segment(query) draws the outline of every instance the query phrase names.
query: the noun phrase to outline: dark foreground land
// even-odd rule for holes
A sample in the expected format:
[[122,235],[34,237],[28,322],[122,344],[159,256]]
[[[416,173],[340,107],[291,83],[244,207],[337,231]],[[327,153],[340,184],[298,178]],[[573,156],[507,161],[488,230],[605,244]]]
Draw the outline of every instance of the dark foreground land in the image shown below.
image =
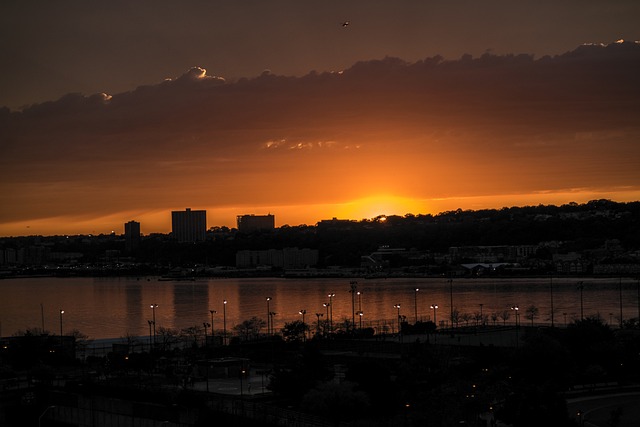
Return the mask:
[[189,427],[217,425],[258,426],[481,426],[502,425],[525,426],[637,426],[640,392],[640,331],[633,322],[616,331],[597,318],[588,318],[563,328],[503,327],[481,326],[436,332],[430,324],[404,325],[402,335],[375,336],[368,331],[346,331],[310,338],[283,330],[282,336],[235,337],[228,346],[210,342],[206,347],[193,346],[182,350],[158,348],[151,352],[133,353],[120,346],[104,357],[89,357],[81,361],[71,357],[33,354],[38,348],[2,349],[2,390],[0,394],[0,426],[172,426]]

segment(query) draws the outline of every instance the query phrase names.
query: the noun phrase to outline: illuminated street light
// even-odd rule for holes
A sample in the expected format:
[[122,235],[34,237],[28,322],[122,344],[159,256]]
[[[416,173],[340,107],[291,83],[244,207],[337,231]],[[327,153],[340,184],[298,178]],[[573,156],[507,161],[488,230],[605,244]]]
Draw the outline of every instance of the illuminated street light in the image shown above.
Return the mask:
[[330,330],[333,331],[333,309],[332,298],[335,297],[335,293],[330,293],[329,295],[328,293],[329,300],[330,318]]
[[357,291],[357,281],[351,281],[350,284],[350,290],[352,302],[352,328],[355,329],[355,298]]
[[226,321],[226,310],[227,300],[223,300],[223,345],[226,345],[227,338]]
[[395,304],[394,307],[395,308],[397,309],[397,315],[398,329],[398,333],[400,333],[401,327],[401,323],[400,308],[401,308],[400,304]]
[[158,304],[151,304],[150,307],[152,309],[153,315],[153,342],[155,348],[156,340],[156,323],[155,310],[158,306]]
[[303,341],[306,341],[306,328],[305,319],[306,311],[305,309],[301,309],[299,312],[300,315],[302,315],[302,319],[303,333]]
[[432,309],[433,309],[434,319],[434,323],[436,326],[437,329],[437,313],[438,305],[436,304],[434,304],[429,307]]
[[62,352],[63,340],[63,315],[65,312],[65,311],[61,309],[59,310],[60,316],[60,342],[61,350]]
[[272,298],[270,297],[266,297],[267,311],[268,318],[267,319],[267,335],[270,336],[271,334],[271,330],[272,328],[270,318],[271,320],[270,302]]
[[419,288],[415,288],[414,297],[414,306],[415,322],[417,325],[418,321],[418,314],[417,301],[417,297],[419,290]]

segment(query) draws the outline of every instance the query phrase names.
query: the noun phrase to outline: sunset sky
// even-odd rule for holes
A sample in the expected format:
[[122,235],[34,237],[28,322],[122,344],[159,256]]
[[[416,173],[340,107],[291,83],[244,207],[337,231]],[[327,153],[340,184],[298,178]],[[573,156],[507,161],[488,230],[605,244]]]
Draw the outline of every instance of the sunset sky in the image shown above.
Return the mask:
[[640,43],[640,5],[639,1],[571,0],[544,3],[538,0],[294,1],[37,1],[0,2],[0,107],[0,168],[0,236],[123,232],[125,221],[140,221],[143,234],[170,231],[170,210],[207,209],[208,226],[235,226],[236,214],[275,214],[277,225],[312,224],[331,217],[358,219],[387,215],[438,213],[447,210],[580,202],[603,198],[622,201],[640,200]]

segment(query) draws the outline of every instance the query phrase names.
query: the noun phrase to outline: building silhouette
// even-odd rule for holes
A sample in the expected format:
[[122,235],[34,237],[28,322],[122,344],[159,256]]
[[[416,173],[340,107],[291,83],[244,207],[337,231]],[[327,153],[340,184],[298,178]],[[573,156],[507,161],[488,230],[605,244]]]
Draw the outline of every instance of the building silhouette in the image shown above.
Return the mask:
[[132,220],[124,224],[124,228],[125,232],[124,234],[125,240],[125,248],[127,252],[131,252],[136,250],[140,247],[141,238],[140,223]]
[[271,214],[265,215],[237,215],[237,227],[239,232],[248,233],[256,231],[271,231],[275,229],[275,216]]
[[181,242],[193,242],[204,241],[206,237],[206,210],[192,210],[188,208],[184,211],[172,211],[172,237]]

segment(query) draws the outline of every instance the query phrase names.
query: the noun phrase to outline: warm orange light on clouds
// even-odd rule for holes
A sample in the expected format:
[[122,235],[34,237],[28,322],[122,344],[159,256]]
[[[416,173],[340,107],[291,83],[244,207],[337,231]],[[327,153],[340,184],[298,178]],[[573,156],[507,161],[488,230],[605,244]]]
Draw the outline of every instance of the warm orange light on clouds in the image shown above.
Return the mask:
[[236,215],[274,213],[277,225],[314,224],[324,219],[370,219],[379,215],[434,214],[448,210],[581,202],[603,198],[621,202],[640,200],[640,143],[640,85],[636,72],[640,67],[640,43],[581,46],[559,57],[536,59],[529,55],[493,55],[449,61],[437,56],[412,63],[393,58],[360,62],[340,73],[311,73],[302,77],[282,77],[266,72],[259,77],[232,82],[209,76],[204,69],[196,66],[181,76],[119,94],[87,96],[73,94],[17,112],[0,110],[0,132],[3,136],[0,160],[0,235],[106,233],[122,233],[125,221],[139,220],[143,233],[170,232],[170,210],[207,209],[209,226],[235,226]]

